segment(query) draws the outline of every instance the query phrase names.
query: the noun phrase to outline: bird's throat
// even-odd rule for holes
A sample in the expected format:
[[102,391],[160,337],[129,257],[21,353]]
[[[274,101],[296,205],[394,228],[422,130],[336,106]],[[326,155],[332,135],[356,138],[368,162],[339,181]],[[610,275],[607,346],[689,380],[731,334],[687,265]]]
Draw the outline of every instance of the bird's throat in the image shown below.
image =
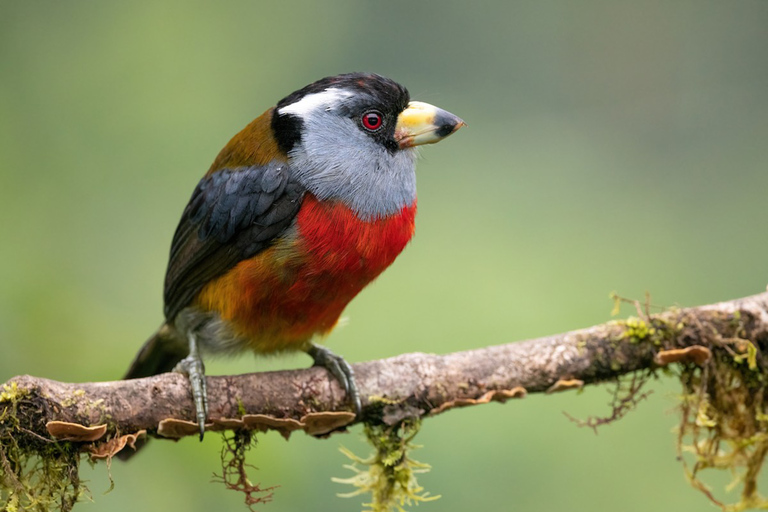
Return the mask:
[[358,279],[367,284],[393,262],[413,236],[415,227],[416,202],[403,208],[396,214],[368,221],[360,219],[351,209],[339,202],[318,200],[309,193],[305,198],[297,219],[297,228],[303,249],[321,268],[322,272],[336,275],[340,278]]

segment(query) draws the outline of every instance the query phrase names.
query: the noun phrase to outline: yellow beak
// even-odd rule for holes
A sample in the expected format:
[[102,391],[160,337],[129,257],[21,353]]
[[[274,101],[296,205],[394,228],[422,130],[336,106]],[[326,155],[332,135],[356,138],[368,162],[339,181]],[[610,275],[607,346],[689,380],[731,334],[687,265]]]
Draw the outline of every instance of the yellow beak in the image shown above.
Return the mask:
[[401,149],[425,144],[436,143],[453,133],[466,124],[463,120],[448,112],[430,104],[416,101],[410,101],[408,106],[398,117],[395,132],[395,138]]

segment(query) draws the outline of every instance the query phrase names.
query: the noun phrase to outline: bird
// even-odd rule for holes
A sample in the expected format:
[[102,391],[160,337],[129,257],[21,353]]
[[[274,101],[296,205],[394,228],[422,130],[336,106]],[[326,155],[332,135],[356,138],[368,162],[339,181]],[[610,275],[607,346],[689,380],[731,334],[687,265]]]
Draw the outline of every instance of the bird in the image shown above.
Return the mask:
[[172,371],[183,373],[189,379],[201,441],[209,412],[203,356],[254,351],[257,355],[302,350],[339,382],[357,417],[361,415],[361,400],[350,363],[313,340],[332,331],[349,302],[392,263],[413,237],[417,206],[415,166],[418,146],[439,142],[466,124],[459,117],[428,103],[411,100],[407,89],[393,80],[373,73],[356,72],[322,78],[284,97],[240,131],[226,144],[195,188],[173,236],[164,284],[164,322],[140,349],[123,378],[134,379]]

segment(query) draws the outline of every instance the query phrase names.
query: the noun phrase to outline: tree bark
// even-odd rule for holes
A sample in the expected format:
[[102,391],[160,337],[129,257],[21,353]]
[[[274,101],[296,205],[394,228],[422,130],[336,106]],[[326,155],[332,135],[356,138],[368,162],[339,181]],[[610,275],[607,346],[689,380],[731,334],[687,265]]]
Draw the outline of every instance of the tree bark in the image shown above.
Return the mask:
[[[527,393],[559,391],[610,380],[635,371],[656,368],[673,362],[703,365],[722,348],[722,340],[745,339],[755,347],[761,368],[768,368],[764,355],[768,346],[768,293],[701,307],[670,310],[650,316],[638,303],[638,317],[547,337],[443,355],[415,353],[353,365],[363,404],[363,420],[393,424],[406,417],[430,416],[455,407],[524,397]],[[6,383],[0,402],[0,418],[12,407],[22,429],[46,438],[86,440],[86,434],[68,431],[55,421],[86,426],[105,425],[108,438],[144,431],[169,438],[195,434],[194,409],[186,377],[169,373],[147,378],[125,381],[70,384],[29,376],[17,376]],[[340,386],[323,368],[208,377],[209,417],[211,430],[238,428],[277,429],[287,436],[296,429],[320,436],[356,422]]]

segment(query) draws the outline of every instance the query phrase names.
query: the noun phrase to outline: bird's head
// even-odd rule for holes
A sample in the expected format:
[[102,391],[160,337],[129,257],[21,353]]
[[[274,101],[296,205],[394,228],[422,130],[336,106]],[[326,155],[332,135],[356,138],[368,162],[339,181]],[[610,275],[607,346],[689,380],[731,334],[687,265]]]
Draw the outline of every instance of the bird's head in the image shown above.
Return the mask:
[[337,148],[360,145],[372,141],[380,145],[376,149],[393,153],[399,150],[406,150],[419,145],[438,142],[465,124],[461,119],[443,110],[423,102],[412,101],[406,88],[390,79],[374,74],[352,73],[321,79],[291,94],[279,102],[273,115],[272,126],[281,149],[288,153],[306,148],[316,141],[323,145],[335,144]]
[[285,153],[300,182],[321,200],[339,200],[345,202],[362,218],[377,218],[392,214],[415,201],[414,147],[440,141],[464,125],[462,120],[450,113],[426,103],[411,101],[407,89],[394,81],[376,74],[352,73],[321,79],[287,96],[278,103],[272,114],[271,126],[279,148]]
[[340,201],[350,207],[360,218],[368,220],[388,216],[414,204],[416,196],[415,157],[414,147],[439,141],[465,125],[462,120],[450,113],[428,104],[410,100],[408,90],[391,80],[375,74],[351,73],[321,79],[287,96],[252,122],[231,139],[218,155],[208,171],[208,175],[226,169],[266,165],[275,160],[288,163],[296,180],[320,200]]

